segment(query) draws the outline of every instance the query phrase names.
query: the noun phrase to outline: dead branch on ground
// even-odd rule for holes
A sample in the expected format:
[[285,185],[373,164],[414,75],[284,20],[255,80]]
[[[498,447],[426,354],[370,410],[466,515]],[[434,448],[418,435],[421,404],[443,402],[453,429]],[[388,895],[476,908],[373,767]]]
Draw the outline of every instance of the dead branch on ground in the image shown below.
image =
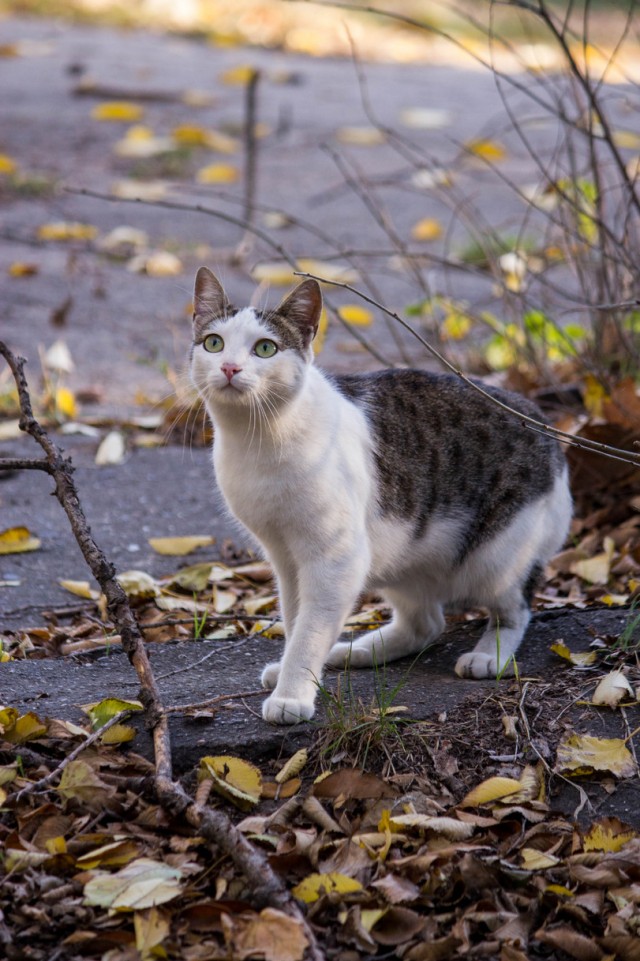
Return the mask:
[[33,414],[28,386],[24,373],[24,359],[17,356],[0,340],[0,352],[11,369],[18,391],[21,415],[20,428],[34,438],[44,451],[47,470],[55,480],[55,493],[67,515],[84,558],[106,597],[109,615],[122,637],[122,644],[138,676],[146,721],[153,734],[155,761],[154,791],[160,804],[175,817],[182,817],[203,836],[233,861],[250,886],[255,904],[259,907],[270,906],[282,910],[302,924],[309,944],[311,958],[321,961],[322,957],[314,936],[297,903],[261,852],[250,843],[222,811],[211,809],[202,810],[172,776],[172,761],[168,719],[147,654],[142,635],[123,589],[117,580],[115,569],[93,538],[73,478],[74,466],[51,439]]

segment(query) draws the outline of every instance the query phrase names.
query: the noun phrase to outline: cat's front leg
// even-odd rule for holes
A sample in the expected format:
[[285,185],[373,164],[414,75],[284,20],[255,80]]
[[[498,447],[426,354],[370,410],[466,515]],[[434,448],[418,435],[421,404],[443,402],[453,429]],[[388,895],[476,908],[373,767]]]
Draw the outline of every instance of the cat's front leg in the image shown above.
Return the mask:
[[[298,582],[295,567],[290,557],[284,549],[272,549],[269,553],[269,559],[275,571],[278,588],[279,606],[285,633],[285,643],[293,634],[298,611]],[[261,682],[263,687],[268,690],[272,690],[276,687],[280,672],[282,660],[267,663],[261,674]]]
[[287,639],[275,689],[263,705],[263,718],[271,723],[290,724],[309,719],[314,715],[316,695],[327,655],[339,634],[346,618],[353,608],[363,587],[367,571],[366,558],[352,557],[347,561],[343,558],[334,563],[319,561],[305,565],[298,573],[299,597],[298,611],[292,634]]

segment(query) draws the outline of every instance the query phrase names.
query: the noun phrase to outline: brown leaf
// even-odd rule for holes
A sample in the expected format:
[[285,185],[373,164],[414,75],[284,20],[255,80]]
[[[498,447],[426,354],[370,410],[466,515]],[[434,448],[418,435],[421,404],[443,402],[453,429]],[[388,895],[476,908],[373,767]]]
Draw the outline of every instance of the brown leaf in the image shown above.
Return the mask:
[[337,798],[341,796],[360,799],[375,799],[395,797],[397,792],[387,783],[377,776],[363,772],[355,768],[345,768],[331,774],[319,782],[313,785],[313,796],[327,798]]
[[640,938],[636,935],[610,935],[602,937],[598,939],[598,944],[613,956],[619,961],[640,961]]
[[259,914],[241,925],[234,924],[232,936],[236,958],[242,959],[259,956],[266,961],[302,961],[308,942],[302,922],[290,917],[283,912],[273,908],[266,908]]
[[409,940],[421,931],[425,923],[425,918],[410,909],[401,907],[391,907],[371,929],[370,934],[378,944],[393,946],[401,944]]
[[539,930],[534,934],[535,938],[552,947],[563,951],[580,961],[602,961],[604,954],[603,950],[590,938],[577,932],[566,924],[550,930]]
[[411,881],[398,875],[389,873],[378,880],[373,882],[370,886],[379,890],[390,904],[397,904],[416,900],[420,894],[420,889]]

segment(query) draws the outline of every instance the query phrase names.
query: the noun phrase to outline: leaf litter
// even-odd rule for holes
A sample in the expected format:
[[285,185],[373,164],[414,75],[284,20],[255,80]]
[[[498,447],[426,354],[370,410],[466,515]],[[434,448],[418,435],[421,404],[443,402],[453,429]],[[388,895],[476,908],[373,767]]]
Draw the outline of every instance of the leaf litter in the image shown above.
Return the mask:
[[[201,758],[196,798],[225,809],[283,879],[306,912],[327,956],[342,961],[386,955],[416,961],[424,959],[486,957],[509,961],[550,957],[634,958],[640,921],[640,838],[638,824],[592,812],[584,828],[555,808],[557,783],[567,779],[580,787],[597,782],[606,792],[638,777],[632,739],[602,737],[599,725],[582,735],[560,717],[567,705],[611,675],[637,683],[637,641],[620,646],[612,637],[595,649],[591,665],[559,658],[564,682],[531,683],[520,679],[476,698],[476,708],[417,724],[397,703],[351,704],[345,729],[321,728],[309,749],[259,765],[231,755]],[[279,911],[254,904],[251,886],[226,857],[158,803],[150,787],[151,764],[135,752],[135,741],[87,742],[90,730],[7,708],[0,710],[0,831],[5,858],[0,905],[4,935],[15,956],[45,961],[58,946],[62,957],[127,961],[146,956],[193,960],[235,957],[304,960],[307,942],[301,923]],[[216,624],[215,596],[221,589],[235,598],[226,622],[239,637],[277,627],[276,612],[248,616],[274,599],[270,570],[261,560],[232,565],[216,560],[191,564],[164,579],[133,571],[121,576],[149,641],[196,635],[194,597],[205,615],[202,637]],[[54,655],[103,635],[110,625],[94,615],[77,615],[69,628],[55,622],[13,656]],[[114,696],[86,708],[95,731],[122,711],[139,712],[139,703]],[[370,598],[353,618],[355,629],[381,622],[388,613]],[[77,747],[82,752],[41,790],[19,797],[20,790],[49,775]],[[590,719],[613,709],[583,700]],[[173,620],[185,623],[170,623],[157,601],[174,600]]]

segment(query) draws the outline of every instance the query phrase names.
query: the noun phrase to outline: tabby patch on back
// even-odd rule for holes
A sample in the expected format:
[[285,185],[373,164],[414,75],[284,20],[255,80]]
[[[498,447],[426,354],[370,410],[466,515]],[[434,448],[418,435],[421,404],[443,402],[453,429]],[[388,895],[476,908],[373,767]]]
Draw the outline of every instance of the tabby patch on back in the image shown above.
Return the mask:
[[[289,724],[311,717],[323,667],[363,667],[418,653],[435,641],[444,628],[443,606],[483,606],[490,612],[486,630],[472,651],[459,657],[455,672],[466,677],[492,677],[509,668],[529,622],[531,593],[546,562],[562,546],[572,513],[566,465],[560,446],[548,435],[527,430],[515,415],[502,409],[456,377],[415,370],[384,370],[369,374],[329,377],[314,366],[312,346],[323,304],[317,282],[305,280],[273,311],[231,307],[217,278],[204,266],[196,275],[191,373],[215,428],[213,459],[218,484],[229,510],[256,539],[275,570],[286,639],[282,660],[265,666],[261,681],[271,692],[262,709],[266,721]],[[344,623],[364,589],[381,592],[393,609],[392,621],[348,644],[339,640]],[[484,389],[517,412],[540,419],[540,411],[524,397],[494,388]]]

